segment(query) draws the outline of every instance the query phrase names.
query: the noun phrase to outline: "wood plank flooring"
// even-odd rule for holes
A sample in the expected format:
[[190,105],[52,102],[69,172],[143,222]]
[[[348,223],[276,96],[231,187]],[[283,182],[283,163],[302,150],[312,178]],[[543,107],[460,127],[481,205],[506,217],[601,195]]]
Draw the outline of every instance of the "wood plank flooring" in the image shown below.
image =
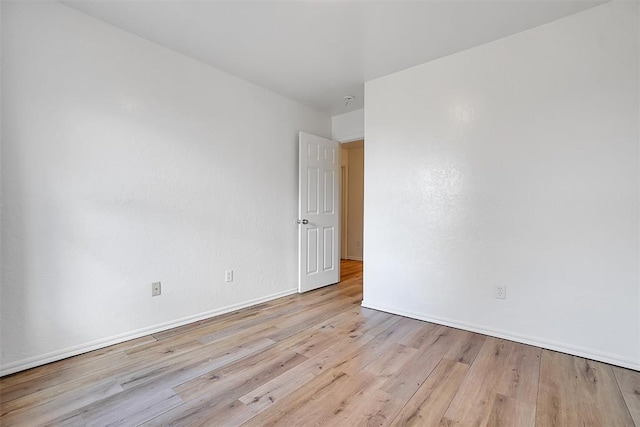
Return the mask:
[[374,426],[635,426],[640,427],[640,373],[589,360],[482,335],[362,308],[362,262],[342,261],[342,283],[301,295],[294,295],[25,371],[0,379],[0,426],[104,426],[111,425],[140,426],[263,426],[268,425],[305,426],[318,425],[341,426],[369,425]]

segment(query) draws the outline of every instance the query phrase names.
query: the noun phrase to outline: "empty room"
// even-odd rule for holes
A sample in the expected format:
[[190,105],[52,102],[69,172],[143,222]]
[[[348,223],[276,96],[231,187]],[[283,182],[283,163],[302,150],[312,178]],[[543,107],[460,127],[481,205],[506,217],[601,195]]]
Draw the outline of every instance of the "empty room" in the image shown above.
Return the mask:
[[0,426],[353,426],[640,426],[640,2],[633,0],[218,1],[212,0],[34,1],[0,0],[0,224]]

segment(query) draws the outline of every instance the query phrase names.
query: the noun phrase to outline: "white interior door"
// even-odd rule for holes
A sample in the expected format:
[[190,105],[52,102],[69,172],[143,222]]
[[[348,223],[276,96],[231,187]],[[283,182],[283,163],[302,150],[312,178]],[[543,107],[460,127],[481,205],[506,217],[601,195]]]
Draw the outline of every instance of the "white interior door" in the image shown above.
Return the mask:
[[299,292],[304,292],[339,282],[340,276],[339,250],[340,238],[339,228],[340,220],[340,156],[339,143],[300,131],[299,138],[299,214],[298,218],[299,228]]

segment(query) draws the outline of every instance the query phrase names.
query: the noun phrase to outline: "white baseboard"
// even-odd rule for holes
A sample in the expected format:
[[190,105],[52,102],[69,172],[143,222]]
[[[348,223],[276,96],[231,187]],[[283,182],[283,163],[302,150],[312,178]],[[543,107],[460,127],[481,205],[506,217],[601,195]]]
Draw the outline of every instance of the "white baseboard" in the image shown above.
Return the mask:
[[0,366],[0,376],[3,376],[67,358],[112,345],[117,344],[191,323],[227,313],[297,293],[299,289],[295,288],[289,290],[273,294],[236,304],[197,314],[140,329],[110,337],[63,349]]
[[352,260],[359,261],[363,261],[363,258],[361,257],[347,256],[343,258],[346,260]]
[[602,362],[635,370],[640,372],[640,361],[636,361],[624,358],[618,355],[610,354],[579,347],[551,341],[503,330],[495,329],[444,318],[430,316],[390,307],[367,303],[365,300],[361,305],[363,307],[398,315],[465,330],[530,345],[577,356]]

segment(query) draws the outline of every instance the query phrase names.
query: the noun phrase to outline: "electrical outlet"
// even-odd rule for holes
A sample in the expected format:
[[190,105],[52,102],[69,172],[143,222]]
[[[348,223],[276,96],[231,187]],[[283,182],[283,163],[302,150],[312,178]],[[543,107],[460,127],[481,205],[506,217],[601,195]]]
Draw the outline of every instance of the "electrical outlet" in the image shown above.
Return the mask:
[[494,294],[495,298],[500,299],[506,299],[506,285],[496,285],[494,289]]
[[152,283],[152,296],[157,296],[161,295],[161,282],[156,282]]
[[226,270],[225,273],[225,282],[233,282],[233,270]]

